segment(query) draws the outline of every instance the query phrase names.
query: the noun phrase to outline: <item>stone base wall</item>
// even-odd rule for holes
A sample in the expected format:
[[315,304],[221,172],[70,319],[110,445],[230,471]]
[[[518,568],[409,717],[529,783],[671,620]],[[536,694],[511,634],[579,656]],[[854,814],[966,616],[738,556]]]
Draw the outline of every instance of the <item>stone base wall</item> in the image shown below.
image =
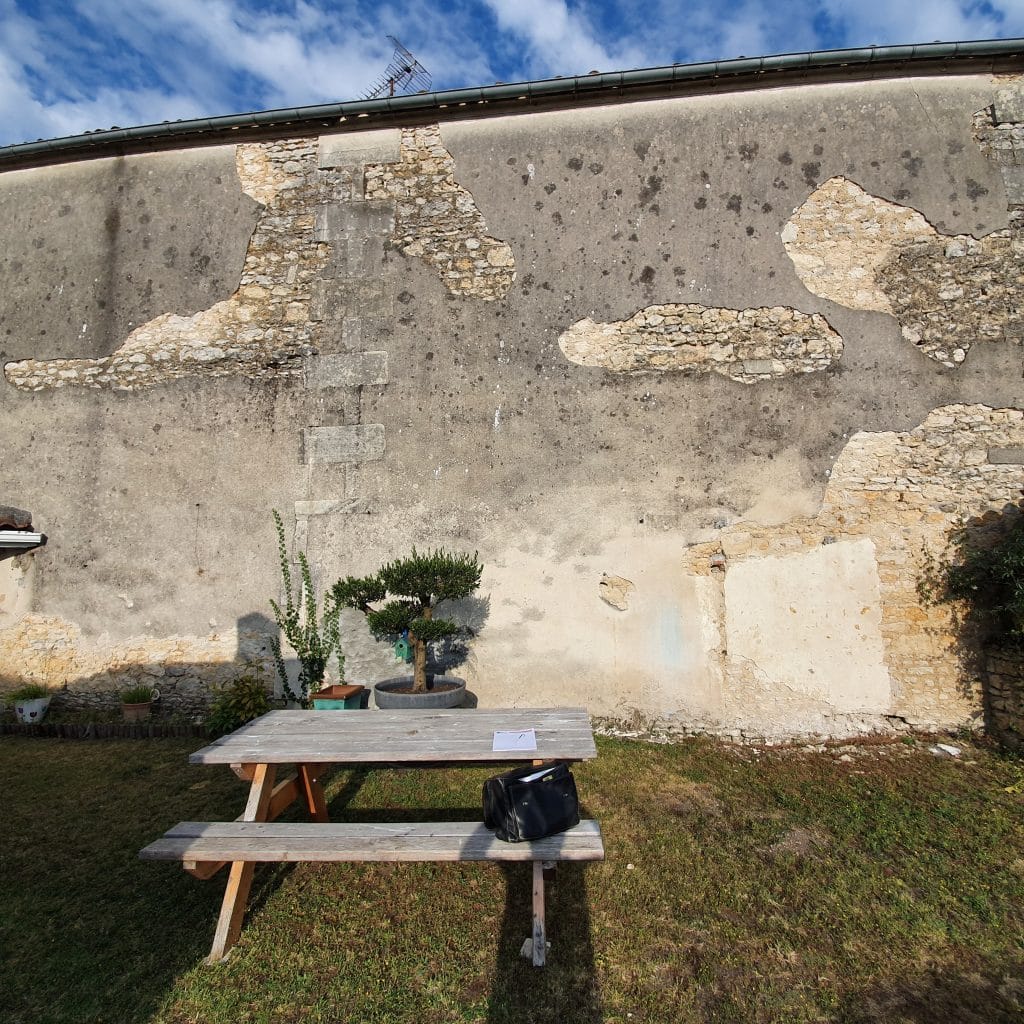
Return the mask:
[[184,636],[161,638],[136,637],[112,644],[83,637],[78,627],[57,618],[29,614],[0,636],[0,662],[5,668],[0,680],[0,694],[27,683],[39,683],[53,688],[52,712],[93,713],[104,715],[119,710],[121,691],[146,684],[161,692],[152,712],[162,718],[204,719],[219,688],[246,674],[258,674],[270,688],[276,684],[277,672],[270,655],[267,635],[257,631],[227,630],[204,637]]
[[1024,751],[1024,651],[990,653],[986,659],[986,700],[988,715],[988,729],[991,735],[1006,748],[1015,751]]

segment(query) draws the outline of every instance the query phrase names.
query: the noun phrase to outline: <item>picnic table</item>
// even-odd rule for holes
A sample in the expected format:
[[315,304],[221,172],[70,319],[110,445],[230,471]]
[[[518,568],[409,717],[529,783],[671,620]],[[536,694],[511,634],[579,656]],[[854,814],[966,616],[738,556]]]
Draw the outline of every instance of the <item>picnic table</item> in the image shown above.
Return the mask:
[[[330,822],[322,781],[329,767],[337,765],[381,765],[391,767],[452,767],[486,764],[572,762],[597,757],[588,713],[582,708],[523,708],[372,711],[272,711],[190,755],[191,764],[224,764],[251,783],[244,812],[233,822],[181,822],[139,853],[144,859],[181,861],[186,870],[205,880],[230,863],[230,872],[208,962],[222,961],[238,939],[256,863],[312,861],[528,861],[533,863],[533,964],[542,967],[545,961],[544,868],[561,861],[603,860],[603,842],[597,821],[583,820],[572,830],[532,842],[506,843],[496,839],[480,822]],[[493,750],[495,732],[521,732],[534,730],[535,750]],[[296,801],[304,802],[312,822],[274,823],[283,811]],[[295,765],[296,776],[278,782],[280,765]]]

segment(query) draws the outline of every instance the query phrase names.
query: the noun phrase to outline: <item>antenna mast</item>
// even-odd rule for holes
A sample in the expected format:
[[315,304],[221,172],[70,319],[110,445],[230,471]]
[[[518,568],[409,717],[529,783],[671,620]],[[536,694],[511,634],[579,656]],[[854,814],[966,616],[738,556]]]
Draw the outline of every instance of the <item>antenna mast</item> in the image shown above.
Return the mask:
[[394,47],[393,55],[382,76],[362,98],[367,100],[404,93],[429,90],[432,82],[430,74],[394,36],[387,35]]

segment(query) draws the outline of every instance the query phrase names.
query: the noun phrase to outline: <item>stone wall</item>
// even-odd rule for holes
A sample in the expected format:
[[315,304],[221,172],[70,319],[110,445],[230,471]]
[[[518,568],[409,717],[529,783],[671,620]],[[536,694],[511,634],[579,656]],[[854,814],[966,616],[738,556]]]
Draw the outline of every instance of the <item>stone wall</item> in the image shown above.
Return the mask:
[[[766,701],[781,699],[783,687],[805,694],[807,722],[821,717],[820,732],[836,731],[827,721],[853,715],[847,728],[883,729],[897,720],[922,728],[936,728],[953,721],[981,725],[984,682],[972,661],[956,654],[955,622],[949,607],[929,605],[917,592],[926,557],[948,558],[948,538],[962,523],[1017,502],[1021,493],[1021,467],[998,462],[1000,451],[1024,451],[1024,411],[994,410],[982,406],[937,408],[920,426],[908,432],[855,435],[843,450],[831,474],[819,514],[758,531],[742,525],[725,528],[717,541],[689,549],[686,569],[717,582],[733,599],[718,602],[723,686],[729,693],[744,694],[745,708],[735,707],[742,731],[756,737],[766,716],[741,681],[754,676]],[[840,594],[830,585],[837,577],[845,580]],[[779,659],[779,637],[789,653]]]
[[52,617],[28,614],[8,629],[0,631],[0,663],[6,670],[0,681],[8,689],[24,683],[39,683],[54,688],[53,710],[78,713],[116,711],[120,706],[120,691],[144,684],[160,690],[158,714],[198,719],[206,716],[216,687],[229,684],[241,675],[258,675],[273,690],[277,675],[264,628],[252,627],[213,633],[205,637],[130,637],[116,643],[85,637],[74,624]]
[[747,310],[714,309],[692,304],[651,305],[620,324],[596,324],[587,318],[573,325],[559,337],[559,346],[568,359],[581,365],[602,367],[615,372],[676,371],[687,376],[713,372],[744,383],[798,373],[811,373],[826,370],[841,357],[842,340],[820,315],[809,315],[781,307]]
[[392,241],[408,256],[422,259],[437,270],[447,290],[452,294],[472,296],[488,301],[504,298],[515,279],[515,259],[510,245],[487,235],[485,222],[470,192],[454,179],[455,161],[442,143],[439,125],[403,129],[401,143],[401,159],[398,163],[370,164],[365,169],[365,192],[367,200],[391,200],[395,202],[395,226]]
[[968,235],[942,236],[915,211],[869,195],[852,182],[836,177],[820,187],[794,215],[781,236],[804,282],[817,294],[852,307],[891,313],[900,323],[903,336],[931,358],[953,369],[964,361],[973,343],[1021,337],[1021,323],[1012,299],[1020,290],[1021,239],[1007,230],[978,239]]
[[238,146],[236,159],[242,189],[264,206],[251,237],[238,289],[230,298],[189,316],[166,313],[135,329],[112,355],[99,359],[20,360],[6,364],[5,375],[16,388],[28,390],[74,386],[136,390],[187,376],[243,374],[248,378],[302,372],[302,357],[316,351],[310,308],[313,284],[327,266],[328,246],[314,243],[314,211],[318,203],[341,201],[352,196],[349,176],[316,170],[317,146],[306,140],[285,140],[273,143]]
[[[366,573],[415,546],[477,550],[486,569],[478,602],[456,609],[476,633],[458,665],[482,706],[584,704],[596,715],[759,739],[978,723],[982,681],[958,657],[953,621],[915,593],[922,551],[940,552],[958,521],[1017,500],[1023,486],[1019,78],[951,77],[809,85],[358,131],[26,170],[0,175],[0,426],[10,446],[0,469],[0,498],[31,509],[50,542],[0,583],[0,679],[47,681],[75,706],[110,705],[118,688],[153,679],[169,702],[197,714],[208,686],[267,662],[269,598],[281,596],[271,509],[283,512],[294,550],[306,551],[321,593],[337,576]],[[374,642],[357,613],[343,616],[349,679],[365,683],[396,673],[391,646]]]
[[1018,752],[1024,750],[1024,661],[1019,652],[1007,651],[999,651],[988,654],[985,667],[985,699],[989,730],[1005,748]]

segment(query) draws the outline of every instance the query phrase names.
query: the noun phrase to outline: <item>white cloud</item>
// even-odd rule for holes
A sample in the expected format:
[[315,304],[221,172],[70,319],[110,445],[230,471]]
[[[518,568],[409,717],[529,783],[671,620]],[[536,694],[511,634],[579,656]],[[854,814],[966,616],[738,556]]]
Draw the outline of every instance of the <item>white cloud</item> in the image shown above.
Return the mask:
[[606,46],[598,40],[592,27],[582,10],[570,10],[565,0],[483,0],[494,15],[501,30],[514,33],[526,42],[528,60],[535,74],[557,74],[572,75],[585,74],[591,70],[610,71],[637,66],[644,63],[643,49],[631,43]]
[[989,14],[984,4],[958,2],[954,0],[917,0],[913,3],[900,4],[887,0],[822,0],[822,8],[844,28],[851,45],[908,43],[940,41],[955,41],[992,38],[1005,33],[1005,16],[1017,21],[1017,31],[1021,31],[1020,18],[1024,6],[1020,0],[991,4],[996,13]]

